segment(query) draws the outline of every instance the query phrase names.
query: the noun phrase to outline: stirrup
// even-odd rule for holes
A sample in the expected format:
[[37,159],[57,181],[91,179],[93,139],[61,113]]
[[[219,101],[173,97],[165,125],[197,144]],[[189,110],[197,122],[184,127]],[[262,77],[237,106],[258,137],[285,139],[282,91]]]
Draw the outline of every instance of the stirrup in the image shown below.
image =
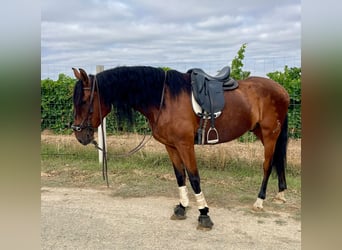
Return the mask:
[[[218,142],[219,140],[219,136],[217,131],[215,127],[210,127],[207,133],[207,143],[209,144],[213,144]],[[213,131],[216,135],[216,139],[213,139],[209,140],[209,136],[211,131]]]

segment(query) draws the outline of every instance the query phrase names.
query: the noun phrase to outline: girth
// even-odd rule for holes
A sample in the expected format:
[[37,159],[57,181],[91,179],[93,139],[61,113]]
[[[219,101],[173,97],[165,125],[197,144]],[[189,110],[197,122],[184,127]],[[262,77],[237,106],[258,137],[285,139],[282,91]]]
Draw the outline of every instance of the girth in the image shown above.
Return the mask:
[[[205,125],[203,125],[203,119],[211,119],[211,125],[207,133],[207,143],[212,144],[219,142],[219,136],[217,131],[215,127],[215,119],[220,113],[224,107],[225,103],[224,96],[224,91],[236,89],[238,86],[238,82],[230,77],[230,68],[231,67],[227,66],[222,69],[219,72],[216,76],[211,76],[206,73],[201,69],[196,68],[188,70],[187,73],[191,74],[192,93],[196,101],[201,108],[203,112],[195,114],[201,117],[199,131],[197,131],[198,136],[197,141],[198,144],[204,144],[203,129],[205,129]],[[212,133],[214,135],[214,139],[210,139]]]

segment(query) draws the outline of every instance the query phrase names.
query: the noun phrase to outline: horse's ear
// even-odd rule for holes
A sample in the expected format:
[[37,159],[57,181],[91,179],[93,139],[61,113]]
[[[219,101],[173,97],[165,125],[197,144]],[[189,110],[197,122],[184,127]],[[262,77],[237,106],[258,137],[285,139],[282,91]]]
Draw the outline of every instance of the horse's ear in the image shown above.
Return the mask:
[[74,68],[72,68],[73,71],[76,78],[77,79],[81,80],[81,76],[78,70]]
[[87,74],[85,70],[81,68],[79,68],[80,74],[80,80],[82,80],[84,85],[88,85],[88,81],[89,79]]

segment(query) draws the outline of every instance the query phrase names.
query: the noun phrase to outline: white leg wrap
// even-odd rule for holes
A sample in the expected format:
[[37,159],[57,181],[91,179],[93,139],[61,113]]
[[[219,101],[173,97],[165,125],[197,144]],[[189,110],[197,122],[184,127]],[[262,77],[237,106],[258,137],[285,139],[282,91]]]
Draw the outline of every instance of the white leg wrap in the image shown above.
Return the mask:
[[183,187],[179,187],[179,189],[180,203],[183,205],[181,206],[187,207],[189,203],[188,191],[187,186],[181,186]]
[[253,206],[255,209],[262,209],[263,207],[263,199],[259,198],[257,198],[257,199]]
[[280,193],[279,191],[275,198],[275,200],[279,202],[280,203],[285,203],[286,201],[284,193],[284,191],[281,191]]
[[207,204],[205,198],[202,192],[198,193],[200,194],[195,194],[196,202],[197,200],[198,209],[202,209],[209,206]]

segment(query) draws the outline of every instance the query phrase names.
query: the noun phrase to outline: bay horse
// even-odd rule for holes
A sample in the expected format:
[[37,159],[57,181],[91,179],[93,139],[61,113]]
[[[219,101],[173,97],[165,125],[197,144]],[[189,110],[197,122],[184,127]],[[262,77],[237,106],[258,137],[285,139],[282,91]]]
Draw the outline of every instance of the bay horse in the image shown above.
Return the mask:
[[[174,209],[171,219],[186,219],[186,209],[189,203],[188,192],[186,184],[186,173],[192,188],[200,214],[198,218],[198,229],[210,230],[213,225],[206,200],[201,188],[199,171],[196,163],[194,147],[196,133],[199,126],[200,119],[193,111],[191,101],[191,77],[189,73],[182,73],[175,70],[164,71],[163,69],[146,66],[140,66],[128,67],[124,66],[106,70],[95,75],[89,75],[82,69],[72,69],[77,80],[73,93],[74,115],[74,120],[72,128],[77,139],[81,144],[86,145],[94,141],[94,131],[101,123],[103,118],[114,109],[117,119],[128,120],[132,118],[132,110],[136,110],[146,117],[152,130],[153,137],[165,146],[173,167],[179,189],[179,204]],[[246,79],[238,81],[239,87],[234,90],[224,92],[225,104],[221,114],[215,122],[220,139],[219,143],[227,142],[239,137],[248,131],[252,131],[261,141],[264,147],[263,177],[260,190],[253,208],[257,210],[263,208],[263,202],[266,197],[267,184],[273,167],[277,170],[279,192],[275,198],[285,203],[284,189],[287,189],[285,174],[287,141],[288,137],[288,117],[289,95],[281,85],[267,78],[259,77],[250,77]],[[210,126],[206,126],[207,131]]]

